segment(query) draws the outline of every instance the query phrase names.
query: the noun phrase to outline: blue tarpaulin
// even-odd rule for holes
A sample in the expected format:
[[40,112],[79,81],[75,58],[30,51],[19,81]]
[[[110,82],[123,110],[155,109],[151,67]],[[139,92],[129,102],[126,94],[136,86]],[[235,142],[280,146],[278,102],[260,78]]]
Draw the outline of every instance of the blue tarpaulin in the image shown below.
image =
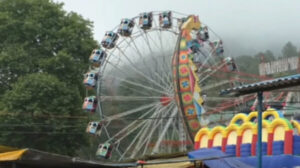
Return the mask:
[[[257,165],[257,156],[239,157],[231,156],[224,153],[220,150],[216,149],[201,149],[199,150],[193,151],[188,153],[189,158],[192,159],[196,159],[203,160],[204,164],[210,168],[237,168],[241,167],[245,168],[256,167]],[[293,168],[297,166],[300,166],[300,156],[292,155],[288,155],[280,154],[282,155],[277,155],[269,156],[265,155],[262,159],[262,167],[265,168]]]
[[212,168],[254,168],[240,161],[236,158],[230,155],[224,153],[220,150],[216,149],[202,149],[200,150],[193,151],[188,153],[188,157],[191,159],[196,159],[203,160],[204,164],[209,167]]
[[[300,158],[299,156],[291,155],[274,155],[272,156],[263,156],[262,161],[262,167],[265,168],[295,168],[296,166],[300,166]],[[241,161],[245,163],[250,165],[255,166],[257,165],[257,157],[251,156],[253,157],[245,157],[237,158]]]
[[188,153],[188,157],[191,159],[205,159],[219,157],[226,157],[230,156],[224,153],[221,150],[210,148],[206,149],[202,149],[194,151]]

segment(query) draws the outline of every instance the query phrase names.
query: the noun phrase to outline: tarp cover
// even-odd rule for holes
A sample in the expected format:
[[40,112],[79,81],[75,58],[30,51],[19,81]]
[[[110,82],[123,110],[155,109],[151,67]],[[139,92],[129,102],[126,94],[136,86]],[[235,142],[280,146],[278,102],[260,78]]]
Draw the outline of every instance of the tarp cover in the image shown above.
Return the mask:
[[[203,160],[204,164],[210,168],[236,168],[241,167],[245,168],[256,167],[257,165],[257,157],[255,156],[241,157],[236,157],[227,155],[221,151],[220,150],[212,149],[202,149],[194,151],[188,153],[189,158],[192,159],[198,159]],[[283,155],[279,155],[267,156],[268,155],[263,156],[262,161],[262,167],[265,168],[294,168],[298,166],[300,167],[300,156],[292,155],[287,155],[281,154]]]
[[13,151],[2,153],[0,153],[0,161],[10,161],[19,160],[22,156],[27,150],[28,149],[23,149],[19,150]]
[[242,168],[240,167],[247,168],[253,168],[253,166],[248,165],[240,161],[236,158],[232,156],[228,155],[224,153],[220,150],[214,149],[201,149],[199,150],[193,151],[188,153],[189,158],[192,159],[196,159],[203,160],[204,164],[209,167],[212,168]]
[[188,153],[188,157],[191,159],[205,159],[216,158],[222,157],[226,157],[230,156],[226,154],[221,151],[222,150],[215,149],[209,148],[211,149],[202,149],[193,151]]
[[[265,168],[293,168],[297,166],[300,166],[300,158],[299,156],[291,155],[274,155],[272,156],[263,156],[262,161],[262,167]],[[255,166],[257,165],[257,157],[251,156],[253,157],[245,157],[237,158],[241,161],[245,163],[250,165]]]

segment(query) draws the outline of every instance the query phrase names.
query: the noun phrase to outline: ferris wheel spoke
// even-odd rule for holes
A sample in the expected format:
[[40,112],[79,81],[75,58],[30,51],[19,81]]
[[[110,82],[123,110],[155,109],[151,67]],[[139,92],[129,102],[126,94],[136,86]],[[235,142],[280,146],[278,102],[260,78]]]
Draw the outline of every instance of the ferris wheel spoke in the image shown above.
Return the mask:
[[[148,148],[150,142],[153,134],[161,124],[164,119],[164,117],[168,116],[168,114],[175,105],[173,104],[169,106],[168,110],[164,111],[161,110],[163,109],[158,110],[158,112],[156,114],[157,117],[164,112],[164,115],[162,115],[162,118],[157,120],[152,121],[152,126],[150,132],[149,131],[145,132],[148,134],[146,138],[142,139],[140,139],[137,145],[136,145],[134,150],[131,156],[132,157],[133,157],[140,151],[143,146],[144,148],[143,155],[144,155]],[[145,141],[142,141],[143,140]]]
[[230,98],[218,97],[209,97],[209,95],[206,99],[206,101],[211,101],[224,100],[225,101],[226,99],[226,101],[230,100],[234,100],[237,98],[232,98],[228,97]]
[[161,97],[159,96],[123,96],[117,95],[115,96],[100,96],[101,100],[100,98],[101,102],[116,100],[119,101],[138,101],[153,100],[158,100],[158,102]]
[[227,64],[225,63],[223,63],[220,65],[208,74],[204,77],[201,77],[201,75],[198,77],[202,79],[198,82],[201,83],[205,80],[211,76],[215,73],[219,71],[217,70],[219,70],[225,65]]
[[161,142],[172,122],[174,117],[175,117],[177,113],[177,109],[175,108],[174,108],[172,113],[171,114],[170,118],[167,122],[164,127],[164,129],[161,134],[160,136],[156,142],[155,147],[154,145],[153,153],[157,153],[159,149],[160,143],[161,145]]
[[[148,147],[150,142],[153,137],[154,136],[152,136],[155,131],[162,125],[164,124],[163,121],[164,118],[168,116],[169,116],[169,112],[173,109],[174,109],[175,105],[174,105],[170,107],[168,111],[167,111],[163,114],[160,113],[162,120],[157,121],[154,123],[152,124],[154,125],[152,129],[148,135],[141,144],[141,145],[145,144],[144,146]],[[143,155],[147,152],[148,148],[144,148]]]
[[[158,127],[162,122],[164,119],[164,117],[168,116],[168,114],[170,111],[174,106],[174,104],[173,104],[166,107],[161,108],[156,110],[158,112],[156,112],[154,117],[160,117],[160,119],[155,120],[151,121],[152,125],[151,126],[151,130],[149,130],[146,132],[145,133],[149,135],[146,138],[142,139],[140,139],[135,148],[135,149],[132,154],[131,157],[133,157],[140,151],[143,146],[144,148],[144,152],[147,151],[148,147],[150,141],[152,137],[152,135]],[[167,110],[163,111],[163,110],[167,108],[168,108]],[[147,144],[145,145],[144,145],[145,143]],[[164,113],[163,115],[161,114]],[[147,143],[145,142],[149,142]],[[145,141],[142,141],[143,140]]]
[[[162,83],[166,86],[170,85],[170,82],[167,83],[163,80],[162,79],[161,75],[159,75],[155,70],[154,73],[155,74],[157,78],[159,78]],[[135,47],[134,47],[136,52],[140,57],[142,60],[142,57],[139,50],[137,48],[135,42],[131,39],[132,40]],[[145,63],[143,58],[143,62],[145,66],[149,69],[151,69],[147,66],[149,65]],[[168,65],[166,64],[164,63],[164,65]],[[153,76],[152,79],[154,79]],[[169,79],[168,81],[170,81]]]
[[120,78],[116,77],[115,78],[126,83],[136,86],[138,86],[145,89],[156,92],[157,93],[164,94],[168,94],[168,92],[156,89],[146,86],[142,84],[137,83],[135,82]]
[[[152,42],[160,51],[163,56],[161,57],[163,58],[162,61],[163,59],[162,63],[159,63],[161,70],[163,70],[163,71],[167,77],[168,69],[166,69],[166,65],[170,65],[171,68],[170,62],[166,63],[165,60],[166,55],[162,47],[164,46],[162,46],[161,33],[159,36],[158,31],[156,31],[156,33],[158,36],[158,38],[160,42],[160,48],[156,41],[151,38],[151,36],[148,36],[146,32],[146,37],[150,39]],[[161,62],[160,59],[159,62]],[[156,23],[155,21],[154,23]],[[160,58],[159,56],[158,58]]]
[[152,59],[155,63],[154,62],[155,66],[154,72],[157,73],[158,69],[158,65],[160,65],[157,61],[155,57],[154,58],[154,53],[151,47],[147,33],[146,31],[145,36],[142,35],[144,40],[145,40],[146,43],[149,50],[151,54],[150,54]]
[[144,74],[142,70],[136,68],[136,66],[134,64],[123,51],[120,50],[120,51],[124,57],[125,57],[132,66],[130,66],[132,70],[133,70],[138,74],[142,76],[153,84],[163,89],[165,89],[155,81],[147,76],[148,75]]
[[[151,123],[153,123],[151,119],[152,117],[154,118],[156,117],[158,112],[153,113],[150,117],[148,122],[144,126],[141,130],[135,137],[133,141],[131,143],[127,148],[121,157],[124,157],[126,152],[130,149],[134,142],[136,146],[135,149],[133,149],[131,157],[135,155],[136,151],[136,147],[139,146],[140,146],[141,141],[150,130],[148,129],[151,129],[151,125],[154,125]],[[139,139],[140,140],[136,143],[135,143],[138,137]],[[165,108],[166,108],[168,107],[163,107],[162,110]],[[158,106],[155,110],[156,111],[157,111]],[[154,121],[156,121],[155,119]]]
[[109,133],[109,132],[106,127],[108,127],[106,126],[110,124],[110,122],[109,122],[106,124],[107,125],[100,128],[104,130],[107,137],[110,138],[111,138],[111,137]]
[[117,153],[118,151],[119,156],[123,155],[122,154],[122,153],[119,149],[120,143],[119,143],[116,148]]
[[202,90],[205,91],[212,89],[217,88],[223,85],[230,83],[230,80],[226,80],[216,83],[211,84],[208,86],[201,87]]
[[171,88],[172,90],[173,88],[173,83],[172,79],[173,75],[172,73],[172,69],[171,68],[168,74],[167,72],[166,80],[167,78],[167,83],[169,83],[169,85]]
[[[198,58],[199,57],[199,53],[205,58],[203,62],[200,64],[204,65],[208,64],[209,65],[213,65],[214,61],[215,62],[211,51],[208,53],[204,53],[206,52],[201,50],[203,50],[202,48],[204,47],[202,47],[197,54]],[[202,71],[203,68],[205,68],[205,66],[201,66],[198,70],[198,71]]]
[[127,147],[123,153],[120,157],[119,160],[122,160],[129,150],[137,140],[139,138],[143,137],[142,132],[143,134],[148,127],[149,129],[149,127],[151,123],[147,122],[141,129],[142,130],[138,133]]
[[148,49],[149,49],[150,53],[150,55],[153,61],[155,61],[155,67],[154,71],[156,72],[157,71],[157,67],[158,63],[155,57],[153,56],[155,55],[151,47],[148,36],[146,31],[142,30],[138,25],[137,27],[138,31],[141,33],[142,39],[144,39],[145,42]]
[[[165,93],[167,92],[163,91],[165,89],[161,90],[155,89],[148,86],[146,86],[143,84],[138,83],[131,81],[121,78],[120,78],[116,76],[112,76],[108,74],[105,75],[110,76],[111,76],[111,77],[127,83],[137,86],[142,87],[142,88],[158,92],[158,93],[167,94]],[[127,75],[125,72],[116,66],[115,66],[112,64],[111,64],[114,68],[120,70],[119,72],[124,73],[122,74]],[[160,87],[162,87],[161,85]]]
[[138,107],[138,108],[133,109],[118,113],[118,114],[110,116],[107,117],[106,120],[109,121],[124,117],[128,115],[136,113],[149,108],[151,109],[147,111],[151,111],[155,106],[156,108],[156,106],[161,104],[161,102],[155,102],[153,103],[152,103]]
[[157,76],[157,78],[162,82],[160,83],[164,86],[165,90],[169,91],[170,89],[169,88],[172,84],[170,81],[169,77],[170,79],[170,76],[169,75],[165,76],[162,77],[161,75],[156,72],[154,72],[155,76]]
[[137,125],[129,129],[128,133],[127,131],[125,135],[118,139],[118,141],[122,141],[125,137],[129,135],[142,126],[146,124],[144,123],[147,123],[147,120],[145,120],[143,121]]
[[131,87],[124,85],[120,85],[120,88],[125,88],[131,91],[133,91],[133,93],[138,93],[143,96],[149,96],[150,94],[149,95],[149,90],[145,90],[147,91],[139,89],[132,87]]
[[[132,38],[133,37],[129,37],[130,38],[130,42],[133,44],[133,49],[138,56],[139,56],[140,60],[142,60],[144,67],[145,67],[149,70],[147,71],[151,71],[152,70],[145,61],[145,58],[147,57],[143,57],[140,50],[138,48],[135,42]],[[149,74],[152,79],[155,80],[155,77],[154,79],[151,72],[150,74]],[[127,41],[126,41],[128,45],[131,44]]]
[[[156,48],[160,49],[160,50],[163,55],[163,59],[161,60],[163,60],[161,64],[162,65],[162,69],[164,69],[164,77],[165,75],[167,80],[168,79],[167,83],[172,83],[172,76],[170,75],[172,71],[171,65],[170,64],[171,61],[172,63],[172,61],[170,58],[167,63],[165,58],[169,56],[165,53],[165,50],[163,50],[164,46],[162,40],[162,36],[161,29],[158,34],[158,32],[156,33],[160,42],[160,46],[162,47],[158,47]],[[171,58],[172,58],[173,54],[172,52],[172,55],[168,57]],[[170,47],[164,47],[167,48],[172,48],[172,46]],[[169,66],[165,66],[163,65],[170,65]],[[167,43],[167,44],[171,44],[169,43],[171,42]],[[170,36],[173,37],[175,36]],[[175,47],[174,45],[173,47]]]
[[[168,72],[166,68],[166,64],[168,67],[169,63],[166,63],[164,57],[165,59],[165,54],[162,48],[158,46],[156,42],[149,36],[146,34],[146,36],[149,42],[149,38],[151,40],[153,44],[155,44],[156,47],[158,47],[156,48],[160,50],[160,54],[162,54],[163,61],[161,63],[161,60],[158,60],[160,62],[157,62],[156,58],[155,60],[157,65],[161,65],[160,66],[159,68],[165,73],[167,73]],[[156,57],[158,58],[160,59],[160,57]],[[171,68],[171,65],[170,66]]]
[[[159,37],[158,31],[157,30],[156,33],[158,36],[159,42],[160,40],[160,46],[161,46],[160,48],[156,41],[151,38],[151,36],[148,36],[146,33],[147,40],[148,38],[153,42],[151,43],[155,44],[156,48],[160,50],[161,54],[163,55],[162,58],[163,58],[161,62],[161,60],[158,60],[159,64],[157,65],[160,65],[160,69],[164,72],[164,76],[168,76],[168,72],[171,72],[171,63],[170,65],[171,59],[168,61],[170,62],[166,62],[165,57],[166,57],[165,50],[163,50],[163,47],[161,37],[161,33]],[[160,58],[159,56],[158,58]],[[171,58],[173,57],[169,57]]]
[[[143,125],[148,121],[146,120],[145,120],[141,122],[138,125],[137,123],[146,116],[150,113],[151,113],[154,108],[154,107],[152,108],[143,114],[142,116],[138,117],[138,119],[134,121],[124,128],[122,129],[107,140],[107,142],[109,142],[116,138],[117,136],[118,138],[117,142],[119,142],[125,137],[130,134],[137,129]],[[127,132],[125,131],[130,130]],[[122,135],[123,134],[125,135]]]

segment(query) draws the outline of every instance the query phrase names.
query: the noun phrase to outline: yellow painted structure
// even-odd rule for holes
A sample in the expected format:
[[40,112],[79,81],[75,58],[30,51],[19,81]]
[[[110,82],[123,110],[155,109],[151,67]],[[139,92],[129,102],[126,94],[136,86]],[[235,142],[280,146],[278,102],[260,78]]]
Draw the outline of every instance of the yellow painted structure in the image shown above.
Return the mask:
[[256,111],[249,113],[247,117],[247,121],[245,122],[251,122],[255,119],[256,119],[258,115],[257,111]]
[[255,132],[255,129],[254,131],[255,124],[251,122],[245,122],[245,123],[241,125],[240,129],[238,131],[239,135],[243,136],[242,137],[242,144],[248,143],[252,143],[252,138]]
[[270,126],[271,132],[273,132],[273,141],[283,141],[285,138],[285,132],[291,129],[292,129],[290,123],[285,119],[279,118],[275,118],[277,119],[273,120]]
[[200,143],[200,148],[207,148],[208,146],[208,135],[204,134],[205,135],[202,135]]
[[225,127],[221,126],[216,126],[218,127],[214,127],[211,131],[209,135],[209,139],[213,140],[212,141],[212,145],[213,147],[222,146],[222,139],[224,135],[225,131]]
[[[222,146],[222,139],[227,138],[226,145],[233,145],[237,143],[237,137],[241,137],[241,144],[253,143],[252,142],[254,134],[257,137],[257,123],[253,121],[257,118],[257,112],[255,111],[247,115],[242,113],[235,115],[232,119],[230,123],[227,127],[217,126],[211,129],[205,128],[200,129],[195,137],[195,142],[200,142],[200,148],[204,148],[208,146],[208,142],[211,141],[211,146],[213,147]],[[295,120],[290,122],[286,119],[281,117],[281,113],[275,110],[276,109],[268,108],[263,114],[264,119],[262,123],[262,142],[268,142],[268,138],[269,134],[273,134],[273,141],[285,141],[285,135],[286,131],[291,131],[293,128],[297,130],[298,133],[300,133],[300,124]],[[270,117],[268,116],[272,116],[272,120],[266,120]]]
[[227,137],[227,143],[228,145],[232,145],[237,143],[237,136],[239,136],[239,132],[237,131],[241,128],[236,124],[232,124],[228,126],[225,130],[224,137]]
[[247,115],[243,113],[238,113],[240,114],[235,115],[232,119],[230,123],[231,126],[231,124],[235,124],[239,121],[241,121],[244,122],[242,123],[247,122],[247,118],[248,116]]

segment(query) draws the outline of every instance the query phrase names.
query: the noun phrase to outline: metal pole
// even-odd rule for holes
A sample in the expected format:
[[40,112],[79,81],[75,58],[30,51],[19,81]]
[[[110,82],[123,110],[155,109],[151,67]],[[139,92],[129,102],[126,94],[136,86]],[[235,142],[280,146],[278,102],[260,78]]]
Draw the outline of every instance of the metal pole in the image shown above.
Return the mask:
[[257,166],[258,168],[262,168],[262,119],[263,103],[263,93],[264,92],[260,91],[258,93],[257,91],[258,105],[258,119],[257,123],[258,125],[257,129],[258,135],[258,142],[257,155],[258,163],[257,161]]

